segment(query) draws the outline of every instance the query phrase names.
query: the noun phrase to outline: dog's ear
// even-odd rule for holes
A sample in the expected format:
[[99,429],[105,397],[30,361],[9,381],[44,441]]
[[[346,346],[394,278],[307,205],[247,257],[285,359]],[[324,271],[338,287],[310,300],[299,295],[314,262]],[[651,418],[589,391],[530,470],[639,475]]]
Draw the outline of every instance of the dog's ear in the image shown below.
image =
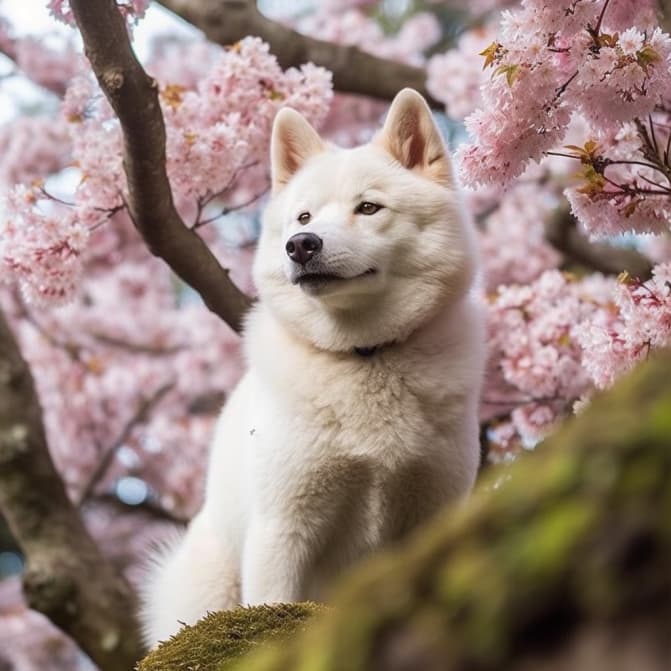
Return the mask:
[[277,114],[274,121],[271,140],[271,160],[272,188],[273,192],[279,191],[310,157],[324,150],[325,145],[317,133],[303,116],[291,108],[283,108]]
[[427,177],[447,186],[453,182],[451,162],[441,136],[425,99],[413,89],[405,88],[396,95],[392,103],[382,129],[373,141],[385,149],[407,169],[418,171]]

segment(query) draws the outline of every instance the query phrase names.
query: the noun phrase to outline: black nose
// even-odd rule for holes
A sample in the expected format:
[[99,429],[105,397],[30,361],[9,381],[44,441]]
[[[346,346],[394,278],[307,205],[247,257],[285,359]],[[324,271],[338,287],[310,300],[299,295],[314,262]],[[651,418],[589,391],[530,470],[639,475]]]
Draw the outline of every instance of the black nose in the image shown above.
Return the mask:
[[287,253],[291,260],[301,265],[305,265],[311,258],[317,254],[322,247],[323,243],[321,238],[312,233],[297,233],[288,240],[285,247]]

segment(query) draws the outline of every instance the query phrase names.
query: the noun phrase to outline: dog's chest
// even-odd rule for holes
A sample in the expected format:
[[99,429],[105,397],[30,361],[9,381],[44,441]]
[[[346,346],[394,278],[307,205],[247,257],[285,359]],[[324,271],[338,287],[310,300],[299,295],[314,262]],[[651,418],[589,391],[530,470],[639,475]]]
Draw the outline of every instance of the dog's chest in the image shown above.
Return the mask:
[[447,406],[447,400],[442,392],[432,394],[401,366],[390,364],[381,358],[365,361],[360,366],[337,368],[329,375],[325,375],[320,384],[316,379],[303,415],[305,421],[311,423],[318,434],[315,438],[317,451],[327,451],[332,456],[367,456],[390,464],[419,454],[430,437],[443,427],[445,415],[431,413],[436,404]]
[[275,376],[273,385],[260,375],[251,391],[258,429],[251,438],[255,479],[265,506],[301,528],[305,524],[324,551],[317,574],[325,578],[372,549],[405,535],[465,488],[461,465],[462,442],[457,432],[463,413],[462,397],[450,388],[445,362],[405,361],[382,356],[362,361],[343,358],[313,366],[281,366],[282,377]]
[[323,469],[338,460],[361,459],[374,464],[379,472],[401,468],[433,458],[449,438],[451,419],[459,415],[458,400],[450,393],[439,366],[429,366],[427,371],[418,370],[415,363],[400,362],[389,357],[375,355],[363,360],[343,358],[298,370],[286,370],[286,376],[279,385],[268,384],[260,378],[256,393],[268,402],[253,404],[258,408],[264,407],[265,430],[255,434],[255,441],[262,452],[261,460],[270,460],[269,467],[280,469],[290,480],[294,470],[303,478],[306,471]]

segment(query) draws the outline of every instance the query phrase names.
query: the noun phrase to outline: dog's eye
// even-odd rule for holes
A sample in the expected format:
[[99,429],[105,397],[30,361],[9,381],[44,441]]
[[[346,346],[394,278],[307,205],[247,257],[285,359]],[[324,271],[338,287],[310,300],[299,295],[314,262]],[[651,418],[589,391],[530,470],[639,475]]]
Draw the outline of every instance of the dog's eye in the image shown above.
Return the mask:
[[370,202],[365,201],[359,204],[356,209],[356,212],[362,214],[366,215],[370,215],[374,214],[380,210],[384,206]]
[[311,214],[308,212],[303,212],[299,214],[297,219],[300,224],[304,225],[308,223],[311,219]]

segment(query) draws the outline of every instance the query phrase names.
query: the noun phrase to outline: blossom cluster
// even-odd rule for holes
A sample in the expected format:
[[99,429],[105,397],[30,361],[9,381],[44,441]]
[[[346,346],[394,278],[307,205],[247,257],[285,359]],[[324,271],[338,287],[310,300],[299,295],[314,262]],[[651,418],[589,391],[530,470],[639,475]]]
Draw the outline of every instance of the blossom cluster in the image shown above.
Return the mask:
[[[189,87],[181,83],[162,82],[160,91],[167,132],[167,170],[178,210],[196,226],[203,222],[194,217],[206,215],[205,208],[215,209],[221,196],[230,194],[239,172],[248,167],[256,166],[254,187],[260,192],[267,188],[267,148],[273,116],[281,106],[288,105],[298,110],[317,126],[324,121],[332,95],[330,73],[311,64],[282,71],[267,45],[257,38],[246,38],[228,50],[210,50],[212,57],[206,73]],[[71,298],[76,288],[89,235],[124,205],[125,180],[121,129],[107,101],[100,93],[91,75],[83,74],[74,79],[64,97],[61,113],[69,132],[69,161],[79,171],[80,179],[67,207],[44,198],[44,190],[18,185],[8,194],[0,246],[0,260],[8,277],[19,281],[28,300],[44,303],[52,299],[60,303]],[[50,149],[54,161],[62,161],[66,147],[61,145]]]
[[521,174],[530,160],[537,160],[563,140],[572,113],[581,113],[589,122],[595,135],[615,131],[621,123],[653,112],[671,86],[671,38],[658,28],[650,28],[654,17],[651,3],[632,0],[586,0],[551,2],[544,0],[522,0],[521,9],[504,12],[498,37],[483,51],[484,65],[493,74],[482,90],[482,107],[467,117],[466,126],[475,141],[458,151],[462,177],[469,184],[507,183]]
[[434,14],[429,12],[417,12],[408,17],[396,34],[386,35],[378,22],[357,8],[349,8],[342,12],[342,7],[330,6],[327,2],[322,5],[317,12],[308,14],[297,22],[296,26],[301,32],[320,39],[346,45],[357,46],[372,54],[382,57],[420,65],[425,61],[423,53],[441,39],[442,32],[440,25]]
[[167,129],[167,168],[171,184],[178,198],[204,198],[223,191],[242,167],[255,163],[266,163],[267,145],[274,116],[280,107],[289,106],[300,112],[314,125],[320,126],[326,116],[331,98],[331,73],[310,63],[283,72],[266,44],[257,38],[245,38],[230,49],[219,53],[210,70],[193,89],[185,89],[182,85],[168,83],[162,89],[162,103]]
[[[151,0],[116,0],[117,7],[124,17],[129,21],[135,23],[141,19],[145,14]],[[70,6],[69,0],[49,0],[47,5],[54,18],[65,23],[75,25],[74,15]]]
[[570,145],[566,147],[581,164],[578,183],[566,188],[565,193],[574,213],[591,235],[610,236],[628,232],[661,234],[671,230],[671,164],[667,146],[670,136],[671,109],[650,115],[646,124],[640,121],[623,124],[615,135],[600,142],[589,141],[582,147]]
[[485,291],[494,292],[502,284],[524,284],[534,281],[546,270],[559,267],[562,257],[546,239],[543,224],[557,206],[557,197],[547,189],[539,189],[536,181],[516,184],[506,192],[492,188],[490,192],[468,193],[469,206],[477,219],[481,219],[480,230],[480,246],[484,268]]
[[427,63],[427,90],[437,99],[445,104],[447,114],[454,119],[462,119],[472,113],[482,102],[481,89],[487,78],[487,74],[482,67],[482,59],[478,56],[494,39],[496,33],[492,26],[484,25],[472,30],[465,31],[457,41],[454,48],[431,57]]
[[58,172],[64,168],[69,161],[70,143],[67,125],[59,120],[54,120],[40,115],[19,117],[13,123],[0,126],[0,154],[2,158],[0,165],[0,189],[5,190],[16,184],[32,184],[41,180],[46,175]]
[[[668,148],[671,135],[671,39],[657,27],[656,2],[625,0],[580,0],[574,1],[522,0],[517,8],[502,13],[498,34],[492,38],[492,25],[465,33],[451,52],[433,57],[428,65],[431,94],[445,102],[449,114],[463,118],[473,141],[457,149],[460,174],[467,184],[480,189],[469,195],[481,227],[488,291],[496,291],[488,310],[497,334],[492,336],[491,373],[487,389],[500,400],[484,409],[484,416],[505,418],[496,425],[496,439],[508,449],[515,440],[531,445],[594,387],[606,387],[654,348],[669,343],[668,250],[662,241],[656,247],[658,265],[649,281],[626,275],[621,283],[588,277],[571,282],[541,271],[558,266],[562,258],[544,240],[543,223],[560,203],[562,189],[582,230],[591,236],[612,237],[627,233],[667,235],[671,227],[671,165]],[[545,331],[549,319],[567,328],[560,347],[536,336]],[[523,309],[509,311],[508,301],[528,292],[534,297]],[[542,309],[538,307],[547,293],[549,278],[554,278],[555,295]],[[566,305],[570,305],[573,322],[564,320]],[[562,379],[561,370],[572,371]]]
[[58,208],[49,214],[39,210],[35,191],[19,185],[10,193],[5,205],[5,220],[0,237],[0,259],[4,267],[14,278],[18,279],[27,298],[38,303],[61,303],[72,295],[82,275],[82,257],[90,231],[75,215],[71,210],[62,211]]
[[493,364],[483,401],[484,416],[510,415],[511,431],[508,436],[518,435],[527,444],[533,444],[548,433],[555,421],[569,413],[574,402],[594,387],[589,372],[583,364],[584,355],[582,333],[589,325],[607,328],[616,320],[617,310],[612,301],[615,280],[593,275],[578,279],[555,270],[545,271],[536,281],[521,285],[501,286],[491,298],[488,310],[490,355]]
[[597,387],[604,388],[609,386],[621,375],[629,370],[638,362],[647,356],[652,349],[671,345],[671,263],[663,263],[655,266],[651,279],[645,282],[624,273],[614,294],[614,301],[617,311],[617,318],[606,323],[593,321],[585,325],[578,335],[579,342],[584,351],[583,364]]
[[82,68],[82,56],[74,47],[71,41],[65,41],[53,35],[40,39],[30,35],[26,36],[17,36],[11,23],[0,16],[0,52],[13,60],[19,71],[34,83],[62,96],[68,81]]

